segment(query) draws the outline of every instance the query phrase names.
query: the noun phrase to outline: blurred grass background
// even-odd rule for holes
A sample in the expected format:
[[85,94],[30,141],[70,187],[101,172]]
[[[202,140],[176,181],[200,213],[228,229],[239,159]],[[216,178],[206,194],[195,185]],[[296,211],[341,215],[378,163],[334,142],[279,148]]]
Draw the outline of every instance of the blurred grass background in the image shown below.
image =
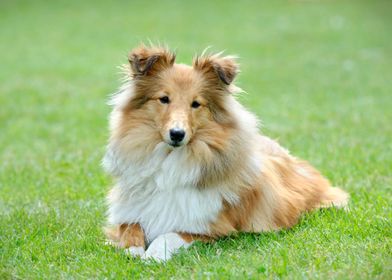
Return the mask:
[[[392,277],[391,237],[392,101],[392,1],[63,1],[4,1],[0,2],[0,278],[124,278],[129,277],[190,278],[352,278],[387,279]],[[189,252],[181,254],[165,266],[147,264],[129,259],[121,252],[106,246],[101,231],[105,218],[104,197],[112,181],[102,171],[100,164],[108,134],[107,117],[110,109],[106,104],[108,95],[118,87],[120,75],[116,66],[125,63],[128,51],[139,43],[149,41],[162,42],[177,50],[179,62],[190,63],[193,55],[208,46],[215,50],[239,55],[242,72],[237,82],[247,93],[241,97],[242,102],[262,119],[264,133],[278,140],[295,154],[312,162],[336,184],[342,186],[352,194],[351,213],[329,210],[306,215],[294,230],[258,235],[242,235],[220,241],[212,245],[196,244]]]

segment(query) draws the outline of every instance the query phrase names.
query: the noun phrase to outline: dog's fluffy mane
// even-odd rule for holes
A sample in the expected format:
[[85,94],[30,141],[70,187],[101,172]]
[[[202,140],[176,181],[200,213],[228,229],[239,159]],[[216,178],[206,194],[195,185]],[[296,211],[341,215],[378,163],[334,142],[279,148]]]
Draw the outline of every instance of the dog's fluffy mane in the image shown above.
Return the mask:
[[[211,99],[209,104],[219,104],[216,121],[211,129],[205,129],[202,135],[184,147],[179,148],[191,163],[188,164],[199,167],[197,174],[193,180],[193,187],[207,188],[223,182],[231,182],[226,185],[231,188],[246,187],[257,178],[260,168],[261,160],[251,155],[255,153],[250,149],[255,146],[255,142],[260,140],[258,133],[259,127],[257,118],[243,107],[235,98],[242,92],[240,88],[231,83],[238,71],[236,63],[234,73],[226,77],[222,72],[224,87],[218,86],[211,87],[214,93],[207,96]],[[118,91],[111,96],[109,103],[113,108],[110,119],[111,138],[107,153],[104,159],[104,166],[113,176],[120,177],[124,172],[124,168],[128,167],[127,161],[134,164],[142,162],[151,156],[154,149],[162,142],[155,133],[155,127],[151,127],[151,130],[147,129],[142,138],[138,134],[141,129],[138,125],[120,136],[117,132],[122,130],[124,112],[130,107],[135,108],[132,103],[140,101],[138,88],[135,84],[135,73],[129,65],[122,65],[120,69],[124,76],[123,84]],[[216,84],[215,78],[208,73],[211,61],[234,61],[235,56],[221,56],[222,52],[214,54],[205,54],[201,56],[196,56],[193,61],[193,68],[201,69],[207,73],[206,78],[208,84]],[[165,55],[173,56],[168,51],[164,50]],[[216,126],[220,126],[220,130],[216,130]],[[142,125],[149,127],[148,123]]]

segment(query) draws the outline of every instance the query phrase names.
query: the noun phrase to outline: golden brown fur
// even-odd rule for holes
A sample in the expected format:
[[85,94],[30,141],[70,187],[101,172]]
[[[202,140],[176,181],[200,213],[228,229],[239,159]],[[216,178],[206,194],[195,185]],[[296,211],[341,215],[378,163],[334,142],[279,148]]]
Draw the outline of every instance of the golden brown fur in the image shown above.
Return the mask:
[[128,248],[133,246],[145,248],[145,240],[143,231],[139,224],[121,224],[114,228],[108,228],[104,230],[106,234],[113,243],[117,246],[121,248]]
[[[186,133],[183,143],[187,150],[187,163],[200,167],[200,175],[195,177],[194,187],[200,190],[219,187],[221,192],[227,194],[227,199],[223,196],[223,206],[216,219],[210,222],[208,230],[202,234],[191,232],[179,232],[185,240],[201,240],[206,241],[240,231],[258,232],[292,227],[303,212],[326,206],[345,206],[349,196],[340,189],[331,187],[330,183],[319,172],[306,162],[292,156],[276,142],[258,134],[257,126],[252,124],[253,117],[236,102],[233,96],[237,89],[233,83],[239,68],[232,57],[223,57],[219,55],[206,55],[194,58],[193,67],[175,63],[175,55],[164,48],[140,46],[132,51],[129,57],[128,73],[134,88],[132,97],[125,104],[117,105],[112,116],[111,133],[111,143],[124,155],[131,155],[137,160],[142,159],[152,153],[157,145],[162,142],[170,143],[169,131],[174,126],[180,126]],[[109,233],[109,237],[123,247],[134,246],[144,246],[143,229],[136,224],[126,225],[122,224]],[[169,104],[162,104],[164,97],[169,99]],[[201,105],[197,108],[192,107],[194,101]],[[167,154],[171,153],[174,148],[168,148]],[[111,172],[117,174],[115,170]]]

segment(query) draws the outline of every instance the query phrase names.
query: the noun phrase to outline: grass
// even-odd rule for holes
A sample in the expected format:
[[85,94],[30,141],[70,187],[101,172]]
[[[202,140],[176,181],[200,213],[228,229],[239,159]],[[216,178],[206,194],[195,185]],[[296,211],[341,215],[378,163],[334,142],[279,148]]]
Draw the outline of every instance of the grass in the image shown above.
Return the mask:
[[[391,207],[392,203],[392,68],[391,3],[386,1],[208,1],[195,3],[183,1],[112,1],[17,1],[0,2],[0,279],[183,278],[206,279],[210,278],[377,279],[392,279]],[[294,229],[273,233],[240,235],[223,239],[211,245],[197,244],[165,265],[149,264],[130,259],[122,252],[105,245],[101,227],[105,220],[105,195],[112,180],[102,172],[100,164],[108,134],[107,123],[109,107],[105,105],[108,94],[117,88],[119,76],[116,66],[126,61],[126,53],[139,42],[149,39],[168,43],[173,48],[178,48],[178,60],[189,63],[194,53],[209,45],[215,50],[225,49],[241,56],[242,70],[238,83],[249,93],[240,99],[264,121],[263,133],[278,139],[295,154],[312,162],[337,185],[341,186],[352,194],[351,211],[347,213],[331,209],[307,214]]]

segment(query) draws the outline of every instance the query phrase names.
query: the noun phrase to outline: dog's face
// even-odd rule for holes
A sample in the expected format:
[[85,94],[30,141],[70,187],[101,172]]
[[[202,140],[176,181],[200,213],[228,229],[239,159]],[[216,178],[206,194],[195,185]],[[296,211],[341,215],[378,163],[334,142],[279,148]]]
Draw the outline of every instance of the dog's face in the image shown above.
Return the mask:
[[230,86],[238,71],[235,61],[230,57],[221,57],[214,55],[196,58],[191,66],[184,65],[175,63],[175,55],[164,49],[140,47],[131,52],[129,60],[132,72],[135,91],[127,109],[142,117],[147,125],[152,126],[158,131],[162,140],[173,147],[185,146],[192,141],[196,135],[202,134],[206,129],[210,129],[219,124],[227,126],[230,122],[230,115],[225,106],[225,100],[230,93]]
[[151,112],[156,126],[159,130],[162,139],[168,144],[174,147],[185,145],[192,139],[194,132],[201,126],[212,118],[207,106],[207,101],[203,94],[203,80],[200,74],[194,71],[191,67],[183,65],[173,65],[173,66],[160,72],[154,79],[155,86],[151,86],[148,100],[144,105],[144,110]]

